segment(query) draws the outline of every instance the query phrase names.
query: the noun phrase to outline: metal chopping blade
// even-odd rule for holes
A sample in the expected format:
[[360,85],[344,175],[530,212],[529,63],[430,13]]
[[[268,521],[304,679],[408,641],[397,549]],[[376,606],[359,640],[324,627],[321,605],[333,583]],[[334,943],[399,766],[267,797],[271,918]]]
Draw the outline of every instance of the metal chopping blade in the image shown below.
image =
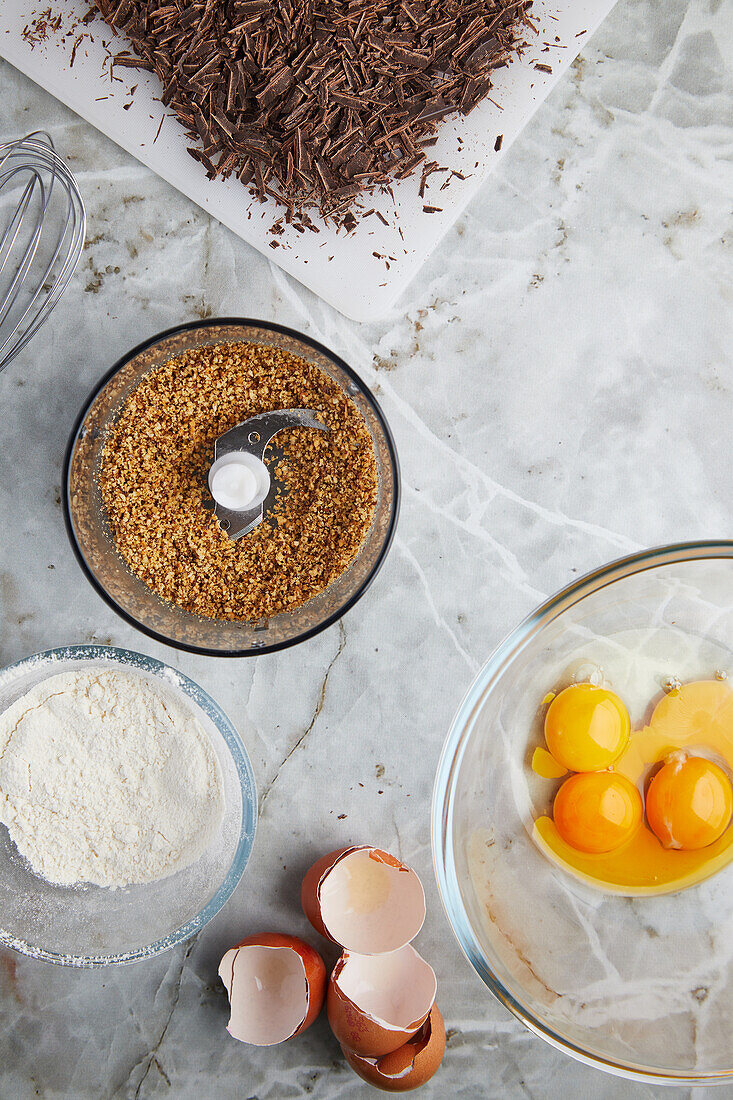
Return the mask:
[[[310,409],[286,409],[259,414],[235,426],[216,439],[214,456],[216,461],[229,454],[236,452],[248,453],[263,462],[267,447],[278,432],[286,428],[300,427],[316,429],[327,432],[331,430]],[[262,522],[266,507],[270,507],[275,500],[272,492],[264,501],[245,511],[233,511],[214,501],[214,513],[221,527],[232,540],[236,540],[249,533]]]

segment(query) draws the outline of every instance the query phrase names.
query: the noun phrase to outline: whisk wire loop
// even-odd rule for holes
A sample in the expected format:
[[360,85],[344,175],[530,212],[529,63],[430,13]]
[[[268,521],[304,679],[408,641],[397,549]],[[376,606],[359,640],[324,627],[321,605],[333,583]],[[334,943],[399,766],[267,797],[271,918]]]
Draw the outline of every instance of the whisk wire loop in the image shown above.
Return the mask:
[[[0,372],[20,352],[48,317],[60,298],[78,262],[85,239],[86,220],[83,202],[76,182],[64,162],[57,156],[50,136],[40,131],[23,138],[0,146],[0,202],[7,191],[11,194],[11,211],[9,219],[0,237]],[[19,194],[14,208],[12,202],[17,190]]]

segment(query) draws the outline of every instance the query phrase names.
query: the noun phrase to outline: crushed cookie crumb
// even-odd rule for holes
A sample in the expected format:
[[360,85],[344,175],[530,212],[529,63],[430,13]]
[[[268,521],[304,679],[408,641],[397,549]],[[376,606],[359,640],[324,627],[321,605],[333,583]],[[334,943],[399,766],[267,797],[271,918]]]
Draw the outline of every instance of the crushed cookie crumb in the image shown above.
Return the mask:
[[[156,368],[134,389],[113,426],[103,452],[99,484],[117,550],[133,573],[161,598],[188,611],[213,619],[253,621],[295,609],[328,587],[352,563],[372,523],[377,494],[377,468],[371,436],[357,408],[338,385],[314,364],[274,347],[259,344],[233,343],[193,348]],[[228,538],[205,503],[208,499],[207,478],[218,436],[251,416],[281,408],[310,408],[331,428],[328,433],[299,427],[280,432],[266,456],[276,477],[287,489],[258,527],[237,542]]]

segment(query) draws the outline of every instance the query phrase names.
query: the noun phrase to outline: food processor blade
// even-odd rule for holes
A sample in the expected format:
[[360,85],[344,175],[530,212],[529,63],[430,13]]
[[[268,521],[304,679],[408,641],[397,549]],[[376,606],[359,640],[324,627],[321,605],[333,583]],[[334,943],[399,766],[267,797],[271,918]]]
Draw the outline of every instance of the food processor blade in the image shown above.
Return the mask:
[[[254,466],[264,465],[264,453],[276,434],[283,429],[296,427],[313,428],[326,432],[330,430],[318,417],[314,411],[307,409],[283,409],[256,415],[230,429],[217,438],[215,445],[214,459],[209,476],[209,484],[211,488],[211,473],[222,466],[222,460],[231,455],[251,456],[255,461]],[[232,509],[214,498],[213,511],[223,531],[233,540],[243,537],[261,523],[265,513],[274,504],[275,494],[271,492],[244,509]],[[245,460],[242,464],[252,468],[253,464]]]

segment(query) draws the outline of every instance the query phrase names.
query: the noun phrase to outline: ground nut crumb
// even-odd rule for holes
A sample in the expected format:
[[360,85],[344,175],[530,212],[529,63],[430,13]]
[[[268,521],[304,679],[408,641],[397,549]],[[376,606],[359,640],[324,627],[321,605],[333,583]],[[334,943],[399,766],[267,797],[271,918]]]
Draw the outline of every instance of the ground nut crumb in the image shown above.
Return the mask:
[[[245,342],[198,347],[175,357],[148,374],[134,390],[112,428],[103,453],[100,480],[104,504],[117,549],[133,573],[163,599],[204,617],[253,621],[296,608],[325,589],[351,564],[372,522],[377,496],[377,468],[371,437],[361,414],[337,383],[310,362],[273,347]],[[205,503],[208,498],[207,478],[217,436],[252,416],[282,408],[312,408],[331,431],[297,428],[281,431],[273,442],[282,457],[267,460],[287,491],[264,522],[236,543],[228,538]]]

